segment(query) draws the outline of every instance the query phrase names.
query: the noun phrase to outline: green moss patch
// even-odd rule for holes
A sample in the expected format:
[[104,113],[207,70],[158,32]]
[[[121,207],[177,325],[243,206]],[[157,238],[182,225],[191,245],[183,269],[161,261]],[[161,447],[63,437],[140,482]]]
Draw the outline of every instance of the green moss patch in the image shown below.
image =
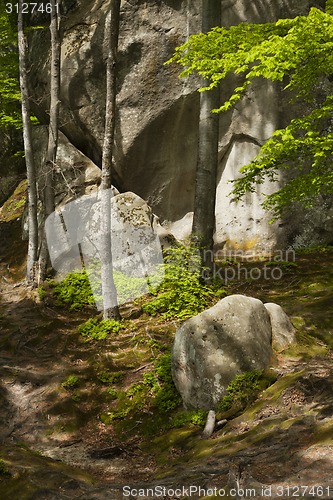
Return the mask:
[[333,422],[331,418],[330,421],[322,424],[320,424],[315,428],[312,439],[313,444],[317,444],[322,443],[326,444],[333,445]]
[[22,217],[27,198],[27,180],[23,180],[17,187],[14,192],[11,196],[4,204],[0,209],[0,222],[10,222],[21,217]]
[[276,379],[274,372],[267,372],[256,370],[247,372],[237,375],[234,379],[228,386],[226,390],[226,394],[221,401],[219,405],[219,411],[228,416],[243,410],[257,399],[259,392],[271,385]]

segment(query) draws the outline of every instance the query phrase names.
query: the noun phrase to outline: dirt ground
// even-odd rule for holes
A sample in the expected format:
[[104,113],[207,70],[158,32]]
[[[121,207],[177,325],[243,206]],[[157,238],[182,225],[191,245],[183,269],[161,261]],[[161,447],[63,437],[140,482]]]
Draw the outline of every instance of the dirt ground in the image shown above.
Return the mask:
[[[232,290],[279,302],[306,334],[312,336],[312,341],[296,351],[278,355],[274,369],[278,377],[277,382],[263,393],[255,404],[238,417],[232,419],[208,440],[203,440],[190,430],[159,435],[150,447],[140,439],[129,435],[127,439],[119,440],[111,426],[106,425],[97,417],[104,408],[98,397],[99,386],[89,376],[93,358],[100,356],[95,347],[78,342],[76,329],[91,313],[69,313],[39,299],[37,291],[26,288],[24,278],[26,245],[20,241],[20,222],[0,223],[1,252],[0,257],[0,371],[1,375],[0,454],[0,497],[5,500],[82,498],[86,499],[151,498],[291,498],[333,498],[333,357],[332,353],[333,287],[333,253],[313,259],[313,267],[309,267],[310,257],[300,257],[298,272],[288,270],[284,282],[272,285],[265,283],[234,283]],[[85,394],[78,404],[61,384],[73,372],[86,377]],[[138,367],[132,367],[127,374],[128,382],[136,379]],[[127,485],[134,491],[122,490]],[[153,489],[159,486],[164,487],[164,491]]]

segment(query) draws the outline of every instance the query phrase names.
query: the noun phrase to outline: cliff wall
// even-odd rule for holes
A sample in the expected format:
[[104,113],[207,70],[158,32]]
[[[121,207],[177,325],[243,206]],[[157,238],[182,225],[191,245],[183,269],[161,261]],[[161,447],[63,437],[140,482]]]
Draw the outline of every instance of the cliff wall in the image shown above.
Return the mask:
[[[121,191],[132,191],[146,200],[162,221],[177,221],[193,210],[194,188],[198,135],[199,97],[196,78],[178,79],[179,67],[163,65],[172,54],[175,47],[185,41],[190,34],[200,31],[200,0],[123,0],[121,8],[120,46],[117,119],[114,184]],[[260,207],[261,193],[250,194],[237,204],[231,204],[227,196],[231,188],[229,181],[236,177],[241,166],[248,163],[256,154],[275,129],[284,124],[283,107],[278,86],[259,80],[238,107],[220,116],[220,138],[216,212],[216,248],[254,249],[259,252],[286,245],[286,240],[290,231],[282,224],[269,224],[270,215]],[[65,0],[66,11],[63,16],[61,120],[61,130],[72,144],[98,166],[100,166],[103,137],[105,98],[105,68],[106,48],[104,38],[105,17],[110,5],[109,0]],[[245,21],[264,22],[306,13],[314,3],[308,0],[275,0],[224,0],[222,4],[222,25],[227,26]],[[49,62],[49,30],[35,32],[32,37],[30,55],[31,64],[30,83],[34,95],[35,111],[42,123],[47,123]],[[277,187],[269,184],[260,187],[260,191],[270,192]],[[228,81],[220,91],[228,93]]]

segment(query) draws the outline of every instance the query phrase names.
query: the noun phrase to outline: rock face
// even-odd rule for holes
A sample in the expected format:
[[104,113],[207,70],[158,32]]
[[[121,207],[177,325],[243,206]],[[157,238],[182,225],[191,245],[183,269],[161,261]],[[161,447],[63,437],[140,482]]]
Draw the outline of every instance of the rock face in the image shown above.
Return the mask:
[[[91,159],[86,156],[73,145],[62,132],[59,132],[59,137],[56,164],[54,175],[55,205],[62,205],[82,195],[88,194],[100,184],[101,174],[101,170],[95,165]],[[33,138],[35,147],[34,152],[34,157],[38,174],[39,186],[41,190],[43,181],[41,174],[42,169],[42,165],[45,159],[46,150],[45,145],[47,143],[48,133],[46,126],[41,126],[33,129]],[[114,194],[119,193],[116,190]]]
[[[147,2],[136,0],[122,3],[121,11],[119,73],[114,184],[120,191],[133,191],[147,201],[161,220],[177,221],[193,210],[198,134],[199,98],[196,78],[184,80],[178,79],[179,67],[164,65],[176,46],[184,42],[190,34],[200,31],[200,0],[151,0]],[[221,115],[215,239],[217,248],[238,249],[263,252],[285,244],[286,230],[277,224],[269,225],[270,215],[260,209],[261,192],[248,195],[241,203],[230,205],[227,195],[230,190],[229,181],[238,176],[239,167],[249,162],[276,128],[282,125],[279,88],[259,80],[236,109]],[[105,52],[104,33],[105,17],[110,5],[110,0],[65,0],[64,4],[62,54],[61,129],[71,143],[97,165],[101,166],[105,101]],[[228,26],[242,22],[265,22],[306,13],[312,5],[324,6],[325,0],[300,0],[295,7],[295,0],[235,0],[222,3],[222,24]],[[30,83],[34,93],[35,112],[42,123],[47,123],[49,72],[49,30],[37,30],[31,36],[31,58]],[[260,186],[266,193],[276,189],[274,185]],[[49,22],[36,16],[35,23]],[[227,82],[221,92],[229,93]]]
[[25,173],[25,166],[23,158],[14,156],[17,151],[23,149],[20,133],[14,130],[9,130],[5,133],[0,130],[0,180],[1,178],[0,187],[0,208],[6,200],[13,194],[13,192],[23,178]]
[[281,307],[277,304],[273,303],[266,303],[264,305],[270,317],[272,332],[272,344],[274,349],[278,351],[285,349],[291,344],[296,342],[296,338],[295,335],[296,331],[288,317]]
[[168,228],[177,240],[185,242],[189,240],[191,234],[193,221],[193,212],[189,212],[181,219],[170,224],[168,224]]
[[[58,212],[52,216],[49,223],[49,227],[54,234],[51,238],[54,250],[52,259],[54,267],[62,275],[71,270],[81,267],[81,260],[78,249],[73,249],[88,236],[91,240],[94,231],[89,225],[94,221],[89,210],[93,204],[98,211],[96,203],[97,193],[101,178],[101,171],[93,161],[76,148],[68,140],[64,134],[60,131],[54,177],[55,200]],[[130,241],[130,249],[133,254],[138,249],[129,233],[129,227],[137,227],[140,221],[147,229],[146,238],[148,234],[154,239],[157,235],[162,246],[167,248],[177,242],[171,233],[161,225],[158,219],[144,200],[134,193],[126,192],[121,194],[113,185],[112,190],[112,203],[115,208],[113,212],[114,233],[122,234],[122,243],[115,248],[116,253],[115,258],[119,260],[128,255],[128,246],[126,238]],[[47,127],[42,126],[33,128],[33,135],[35,147],[34,158],[38,174],[39,193],[43,187],[42,165],[45,159],[47,136]],[[69,240],[63,233],[63,227],[59,216],[59,212],[67,216],[67,223],[71,233]],[[28,236],[27,215],[25,213],[23,227],[23,236],[26,240]]]
[[186,408],[203,409],[214,409],[225,393],[227,386],[237,374],[241,372],[267,368],[272,360],[271,333],[271,327],[269,314],[261,301],[257,299],[240,295],[233,295],[223,299],[211,308],[188,320],[177,330],[172,353],[172,371],[175,384],[181,395]]

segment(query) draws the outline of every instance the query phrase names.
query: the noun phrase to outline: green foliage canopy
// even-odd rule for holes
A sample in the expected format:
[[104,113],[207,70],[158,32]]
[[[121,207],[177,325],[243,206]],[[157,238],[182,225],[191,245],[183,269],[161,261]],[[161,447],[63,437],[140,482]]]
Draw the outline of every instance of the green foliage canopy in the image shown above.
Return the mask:
[[[17,43],[18,45],[17,22],[17,15],[6,12],[6,1],[0,4],[0,129],[7,130],[14,127],[16,129],[21,130],[23,126],[22,124],[21,105],[21,93],[19,81],[19,61]],[[43,26],[31,26],[26,22],[25,30],[27,33],[39,29],[43,29]],[[38,119],[32,115],[30,119],[33,124],[39,124]]]
[[241,99],[255,79],[260,78],[281,82],[284,89],[290,91],[293,100],[303,102],[304,115],[294,119],[283,129],[277,130],[262,148],[258,156],[248,165],[242,168],[243,177],[235,182],[233,193],[236,201],[248,191],[255,191],[256,185],[263,183],[266,177],[273,181],[278,179],[280,170],[289,169],[291,181],[275,193],[266,197],[264,206],[274,211],[276,216],[280,215],[291,202],[300,202],[307,206],[312,206],[320,196],[325,196],[333,192],[333,170],[332,166],[333,138],[333,99],[331,82],[333,73],[333,0],[327,0],[325,12],[313,7],[306,16],[299,16],[293,19],[281,19],[274,23],[256,24],[243,23],[229,28],[214,28],[207,34],[192,35],[186,43],[176,49],[174,55],[167,63],[176,62],[185,68],[179,76],[186,77],[193,73],[198,73],[207,81],[207,85],[198,91],[208,91],[216,86],[230,74],[238,75],[242,82],[236,84],[231,95],[216,112],[227,111]]
[[15,126],[17,129],[22,127],[21,113],[19,104],[20,98],[20,92],[18,76],[19,75],[17,45],[17,34],[9,17],[5,10],[5,4],[0,3],[0,8],[0,128],[5,128],[9,126]]

